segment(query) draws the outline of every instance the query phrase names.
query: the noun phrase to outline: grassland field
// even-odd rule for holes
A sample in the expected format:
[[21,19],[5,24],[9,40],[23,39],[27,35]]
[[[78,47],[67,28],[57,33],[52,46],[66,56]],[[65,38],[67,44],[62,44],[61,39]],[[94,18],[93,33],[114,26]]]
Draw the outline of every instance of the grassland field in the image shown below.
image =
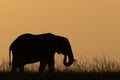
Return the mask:
[[34,70],[39,66],[37,65],[31,65],[27,67],[25,67],[25,72],[23,73],[19,72],[19,71],[14,73],[10,72],[10,68],[8,64],[8,61],[6,61],[2,60],[2,62],[0,66],[0,80],[120,80],[120,62],[118,61],[113,60],[109,59],[104,56],[102,57],[97,57],[93,58],[92,62],[91,62],[88,60],[84,58],[79,61],[74,62],[72,66],[70,67],[58,66],[55,68],[55,72],[53,74],[49,73],[48,74],[47,67],[43,74],[40,74],[36,71],[38,70]]

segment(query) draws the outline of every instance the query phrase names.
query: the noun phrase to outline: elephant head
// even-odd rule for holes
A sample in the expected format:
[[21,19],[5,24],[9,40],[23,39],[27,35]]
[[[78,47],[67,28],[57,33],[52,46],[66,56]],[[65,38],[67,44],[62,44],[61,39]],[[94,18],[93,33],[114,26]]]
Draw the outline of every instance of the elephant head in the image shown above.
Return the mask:
[[74,61],[74,57],[72,51],[70,43],[67,38],[58,36],[58,44],[57,42],[58,45],[57,46],[58,50],[57,48],[58,52],[57,50],[58,54],[60,53],[64,55],[64,59],[63,62],[65,66],[69,66],[72,65],[73,61]]

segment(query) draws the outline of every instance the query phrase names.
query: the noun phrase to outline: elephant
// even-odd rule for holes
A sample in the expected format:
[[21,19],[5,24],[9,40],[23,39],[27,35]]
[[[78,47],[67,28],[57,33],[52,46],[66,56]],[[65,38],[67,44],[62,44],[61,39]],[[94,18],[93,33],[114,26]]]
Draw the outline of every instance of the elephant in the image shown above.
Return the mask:
[[[38,62],[40,62],[40,64],[38,72],[43,73],[45,66],[48,65],[49,71],[50,72],[54,72],[54,63],[55,65],[54,57],[55,53],[62,54],[64,55],[63,64],[66,66],[70,66],[72,65],[74,61],[74,57],[73,54],[69,40],[65,37],[53,34],[53,33],[34,34],[29,33],[25,33],[21,35],[15,39],[12,43],[9,48],[9,63],[11,67],[11,72],[15,72],[17,69],[18,68],[20,72],[24,72],[24,66],[27,64]],[[13,56],[12,60],[12,64],[11,61],[11,52],[12,54],[12,58]]]

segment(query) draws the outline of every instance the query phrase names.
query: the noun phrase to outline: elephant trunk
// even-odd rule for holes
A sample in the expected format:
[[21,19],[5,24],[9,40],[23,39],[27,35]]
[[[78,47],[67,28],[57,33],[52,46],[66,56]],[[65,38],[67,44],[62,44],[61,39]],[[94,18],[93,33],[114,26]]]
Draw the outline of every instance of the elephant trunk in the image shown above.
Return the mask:
[[[74,61],[72,53],[71,55],[65,55],[64,57],[64,61],[63,62],[65,66],[69,66],[72,65],[73,61]],[[67,58],[68,56],[68,60],[67,62]]]

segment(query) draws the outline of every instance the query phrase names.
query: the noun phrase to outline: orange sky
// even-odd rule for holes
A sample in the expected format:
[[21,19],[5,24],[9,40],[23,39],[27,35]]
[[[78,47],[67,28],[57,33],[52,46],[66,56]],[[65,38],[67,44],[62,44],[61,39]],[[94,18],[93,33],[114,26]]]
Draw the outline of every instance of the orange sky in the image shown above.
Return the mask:
[[120,58],[120,0],[0,0],[0,58],[8,56],[8,49],[10,44],[15,38],[21,34],[28,32],[36,34],[39,34],[49,32],[57,34],[62,36],[66,36],[70,40],[75,57],[78,58],[82,55],[83,56],[89,56],[100,55],[104,53],[105,53],[111,57],[116,58]]

